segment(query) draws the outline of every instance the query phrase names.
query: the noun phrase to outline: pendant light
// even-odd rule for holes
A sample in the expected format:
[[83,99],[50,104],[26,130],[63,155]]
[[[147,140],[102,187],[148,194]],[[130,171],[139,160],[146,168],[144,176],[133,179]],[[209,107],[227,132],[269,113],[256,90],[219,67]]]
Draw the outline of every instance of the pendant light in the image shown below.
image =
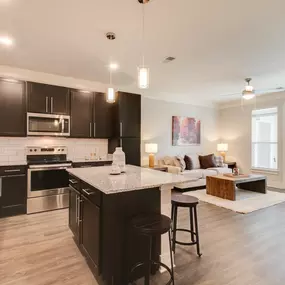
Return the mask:
[[143,5],[142,8],[142,65],[138,67],[138,87],[141,89],[148,89],[149,87],[149,82],[150,80],[149,75],[150,71],[148,67],[145,66],[144,53],[144,29],[145,24],[144,5],[146,4],[150,1],[148,0],[138,0],[139,3]]
[[109,68],[110,72],[110,83],[107,89],[106,100],[109,103],[114,103],[115,101],[115,90],[112,84],[112,70],[113,69]]
[[[110,80],[108,88],[107,86],[106,97],[106,101],[109,103],[115,103],[116,96],[114,86],[113,88],[112,79],[112,71],[116,69],[117,67],[118,66],[111,63],[110,64],[108,68],[109,68],[110,76]],[[110,32],[109,31],[106,35],[107,39],[112,41],[116,39],[116,35],[114,33]]]
[[247,82],[247,86],[246,84],[245,89],[242,93],[242,98],[246,100],[250,100],[254,98],[256,96],[254,88],[250,85],[250,81],[253,79],[250,78],[246,78],[245,81]]

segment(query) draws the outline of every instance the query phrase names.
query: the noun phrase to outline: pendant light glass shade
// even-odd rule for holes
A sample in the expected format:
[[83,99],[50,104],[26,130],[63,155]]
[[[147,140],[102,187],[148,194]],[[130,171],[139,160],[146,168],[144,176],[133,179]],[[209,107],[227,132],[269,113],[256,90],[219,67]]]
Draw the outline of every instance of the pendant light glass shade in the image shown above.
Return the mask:
[[107,88],[106,101],[109,103],[114,103],[115,101],[115,89],[113,87],[109,87]]
[[149,87],[149,68],[145,67],[139,67],[138,70],[138,87],[141,89],[148,89]]

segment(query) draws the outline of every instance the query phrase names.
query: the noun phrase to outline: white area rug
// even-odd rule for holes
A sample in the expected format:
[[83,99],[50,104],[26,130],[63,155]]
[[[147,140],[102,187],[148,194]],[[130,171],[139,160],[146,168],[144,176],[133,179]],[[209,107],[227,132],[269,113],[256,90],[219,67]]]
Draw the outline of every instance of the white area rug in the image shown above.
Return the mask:
[[238,213],[247,214],[245,213],[250,213],[254,211],[272,206],[280,203],[285,202],[285,193],[280,193],[271,191],[267,191],[267,194],[263,194],[244,190],[237,189],[236,196],[237,201],[232,201],[206,194],[206,190],[200,190],[188,192],[183,194],[186,195],[193,196],[204,202],[205,202],[234,211]]

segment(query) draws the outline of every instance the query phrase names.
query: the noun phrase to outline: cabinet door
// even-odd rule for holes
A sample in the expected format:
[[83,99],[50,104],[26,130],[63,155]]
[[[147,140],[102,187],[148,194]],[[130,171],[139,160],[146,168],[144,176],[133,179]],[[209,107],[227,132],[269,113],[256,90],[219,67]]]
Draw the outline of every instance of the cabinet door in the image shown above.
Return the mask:
[[69,89],[65,87],[54,86],[52,85],[47,85],[47,93],[49,94],[50,102],[50,112],[53,114],[65,115],[69,115],[70,113],[70,98]]
[[69,195],[69,227],[73,234],[76,241],[79,241],[79,210],[80,196],[77,191],[73,188],[71,187]]
[[39,113],[49,113],[50,111],[50,101],[46,84],[36,83],[32,82],[28,82],[28,112]]
[[134,138],[124,138],[122,139],[121,140],[121,145],[126,156],[126,164],[129,164],[139,166],[141,165],[141,144],[140,139]]
[[94,122],[93,129],[94,131],[93,136],[96,138],[110,138],[112,135],[112,104],[106,102],[105,94],[100,93],[96,93],[95,95],[94,106]]
[[120,127],[119,125],[120,131],[120,137],[140,137],[141,135],[141,96],[139,95],[121,92],[119,92],[119,98],[118,96],[119,104],[119,119]]
[[100,208],[92,203],[86,198],[82,196],[81,210],[82,220],[82,227],[81,246],[89,258],[96,267],[99,267],[100,247]]
[[2,202],[2,217],[13,216],[13,215],[24,214],[26,213],[27,188],[27,179],[25,173],[20,175],[16,175],[7,177],[0,178],[1,182]]
[[71,93],[71,137],[84,138],[88,138],[92,137],[92,128],[93,130],[92,121],[92,115],[93,97],[93,93],[84,93],[76,90],[72,90]]
[[0,80],[0,136],[26,136],[26,101],[25,82],[9,82],[4,80]]

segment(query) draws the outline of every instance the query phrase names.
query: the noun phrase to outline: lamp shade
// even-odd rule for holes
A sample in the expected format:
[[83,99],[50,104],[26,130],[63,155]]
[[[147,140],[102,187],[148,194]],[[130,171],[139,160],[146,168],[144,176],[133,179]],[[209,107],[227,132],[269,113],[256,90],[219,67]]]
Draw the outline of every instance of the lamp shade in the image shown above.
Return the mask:
[[146,143],[145,146],[145,152],[148,153],[153,154],[158,152],[158,145],[154,143]]
[[221,143],[217,145],[217,151],[222,152],[227,152],[228,150],[228,144],[226,143]]

